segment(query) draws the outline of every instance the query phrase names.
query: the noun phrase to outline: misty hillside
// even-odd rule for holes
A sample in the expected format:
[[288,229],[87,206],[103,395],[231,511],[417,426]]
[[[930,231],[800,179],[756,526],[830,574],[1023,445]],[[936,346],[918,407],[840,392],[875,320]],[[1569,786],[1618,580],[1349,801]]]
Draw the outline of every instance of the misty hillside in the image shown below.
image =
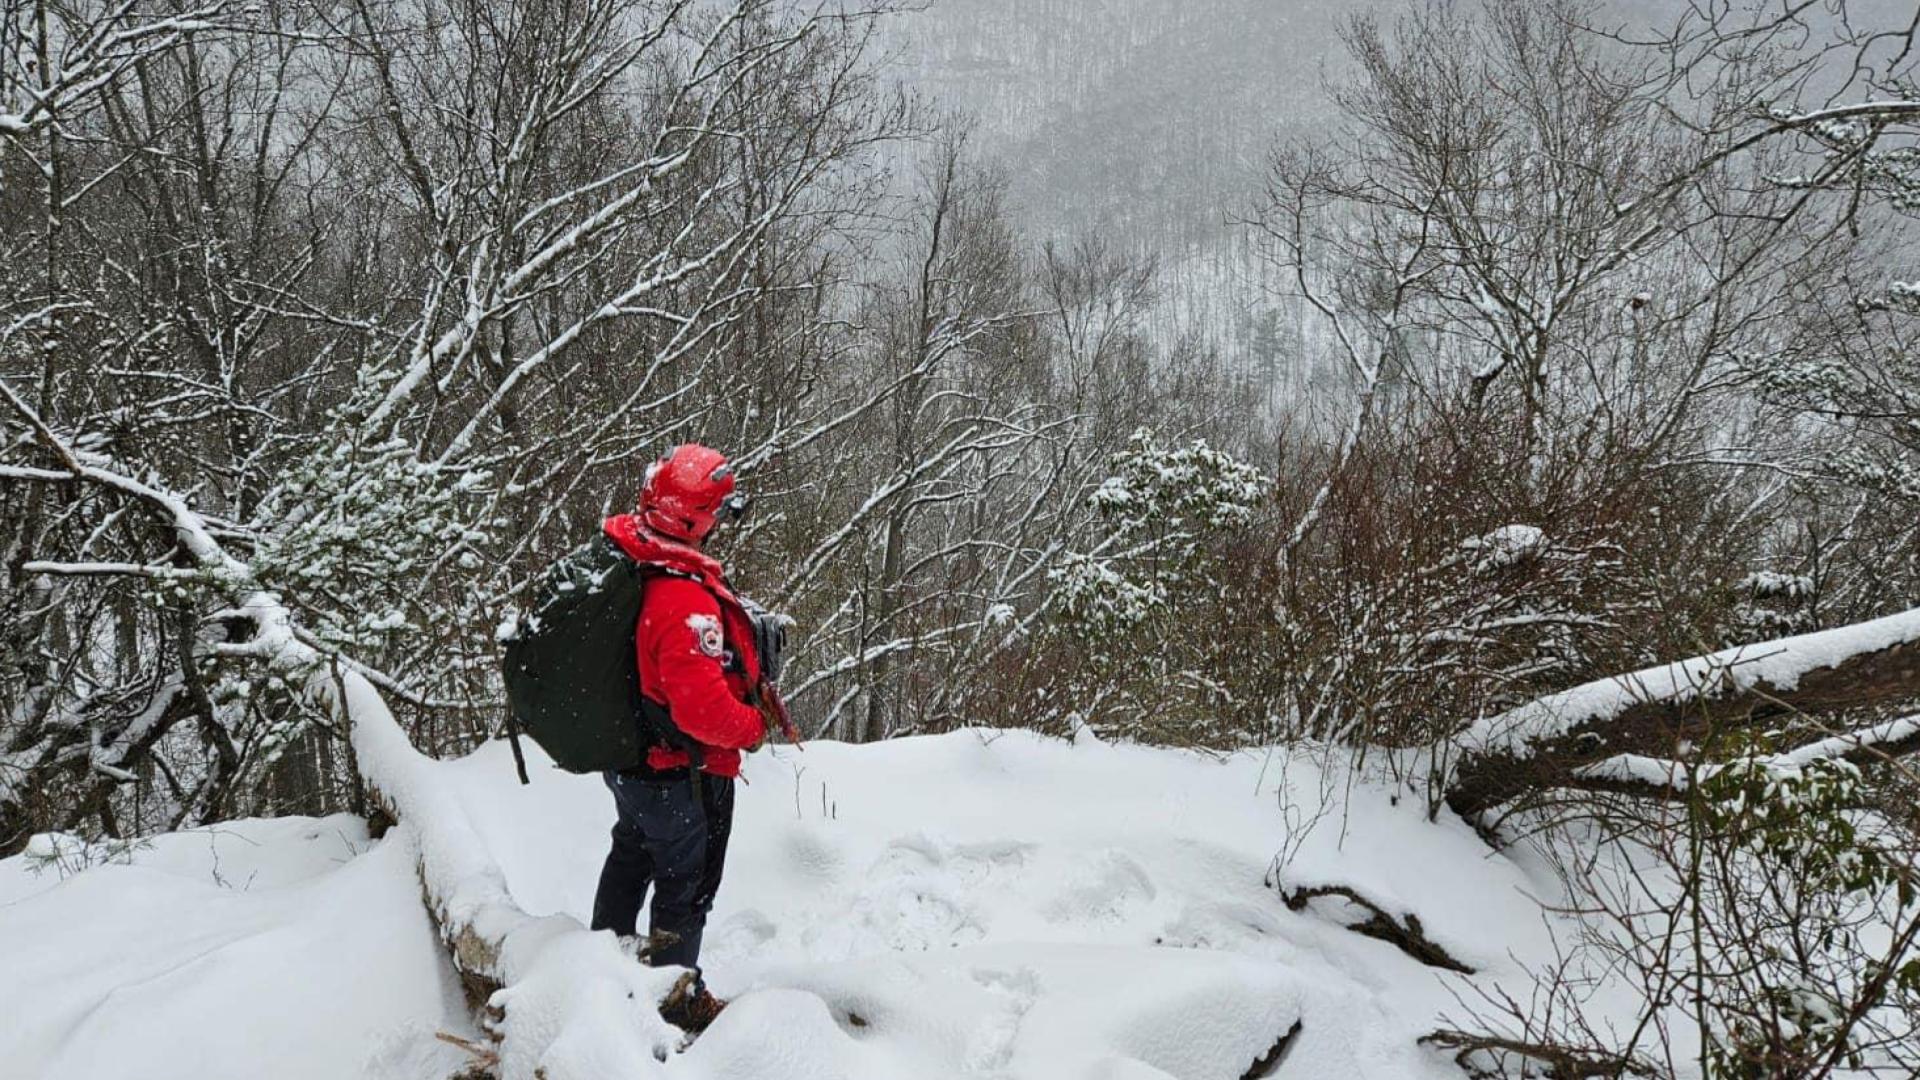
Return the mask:
[[[1339,130],[1329,93],[1353,75],[1340,35],[1351,19],[1370,16],[1391,24],[1406,8],[1383,0],[939,0],[887,24],[886,44],[898,57],[899,81],[937,107],[960,110],[978,124],[980,151],[1005,167],[1014,207],[1038,232],[1064,240],[1095,235],[1160,260],[1162,303],[1149,321],[1159,335],[1195,334],[1221,347],[1235,363],[1257,348],[1257,326],[1276,309],[1272,276],[1248,248],[1244,229],[1230,224],[1253,211],[1274,146]],[[1640,41],[1670,27],[1682,10],[1660,0],[1611,0],[1594,8],[1589,24]],[[1860,25],[1894,24],[1913,13],[1905,0],[1855,0],[1846,15]],[[1832,33],[1840,16],[1820,4],[1803,14],[1815,34]]]
[[987,150],[1006,162],[1016,202],[1048,227],[1067,233],[1098,229],[1172,253],[1215,236],[1227,210],[1245,209],[1272,141],[1328,122],[1324,78],[1337,77],[1343,64],[1335,34],[1346,17],[1379,5],[1259,0],[1094,0],[951,0],[899,21],[904,80],[933,100],[952,103],[978,118]]
[[[978,121],[986,150],[1006,163],[1017,204],[1043,228],[1068,234],[1094,229],[1113,232],[1174,258],[1189,245],[1215,240],[1227,214],[1248,210],[1272,144],[1336,126],[1327,92],[1352,74],[1339,34],[1351,18],[1369,16],[1392,22],[1403,6],[1380,0],[938,0],[889,24],[889,47],[898,51],[900,81],[933,103],[962,110]],[[1645,37],[1671,24],[1681,10],[1660,0],[1613,0],[1595,9],[1592,25]],[[1849,4],[1848,15],[1863,25],[1892,24],[1913,10],[1902,0]],[[1815,34],[1832,31],[1836,16],[1821,5],[1808,14]]]

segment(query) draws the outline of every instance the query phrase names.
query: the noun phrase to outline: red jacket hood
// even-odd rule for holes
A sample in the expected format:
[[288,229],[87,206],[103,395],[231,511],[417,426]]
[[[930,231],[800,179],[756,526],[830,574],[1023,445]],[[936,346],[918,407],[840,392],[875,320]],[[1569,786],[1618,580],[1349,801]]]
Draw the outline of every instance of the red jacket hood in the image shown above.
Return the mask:
[[647,527],[636,514],[624,514],[610,517],[603,521],[603,532],[637,563],[656,566],[695,578],[729,600],[734,599],[725,582],[723,566],[716,560],[695,548],[663,536]]

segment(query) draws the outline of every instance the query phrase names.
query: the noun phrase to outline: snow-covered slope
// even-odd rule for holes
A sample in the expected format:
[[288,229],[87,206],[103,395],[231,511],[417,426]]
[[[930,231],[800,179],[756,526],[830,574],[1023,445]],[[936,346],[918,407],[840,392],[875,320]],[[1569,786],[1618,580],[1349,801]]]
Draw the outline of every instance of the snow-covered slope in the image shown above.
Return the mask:
[[[1201,755],[998,732],[966,732],[866,746],[819,744],[759,752],[748,763],[726,879],[708,932],[708,977],[735,1004],[702,1040],[661,1067],[673,1078],[832,1077],[1237,1078],[1298,1019],[1303,1030],[1276,1076],[1453,1078],[1454,1067],[1414,1043],[1453,1002],[1444,974],[1339,926],[1337,910],[1289,911],[1264,880],[1285,845],[1285,884],[1344,882],[1387,908],[1419,912],[1429,936],[1492,977],[1515,970],[1509,953],[1543,955],[1546,934],[1526,876],[1454,821],[1435,824],[1384,788],[1358,786],[1309,830],[1287,828],[1321,804],[1322,778],[1312,761],[1273,754]],[[459,1058],[432,1031],[472,1032],[422,909],[403,832],[376,844],[349,818],[239,823],[161,838],[122,865],[97,865],[64,879],[19,857],[0,864],[0,1059],[27,1077],[94,1077],[136,1060],[145,1076],[443,1076]],[[587,914],[611,819],[611,799],[598,781],[535,766],[532,786],[517,786],[505,747],[436,766],[528,912]]]

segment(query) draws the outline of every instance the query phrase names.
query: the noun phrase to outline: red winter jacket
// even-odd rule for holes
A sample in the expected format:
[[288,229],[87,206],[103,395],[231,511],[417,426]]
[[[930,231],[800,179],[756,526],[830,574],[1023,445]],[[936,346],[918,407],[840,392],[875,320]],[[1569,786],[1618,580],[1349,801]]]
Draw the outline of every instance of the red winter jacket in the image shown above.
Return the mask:
[[[751,704],[760,680],[751,621],[725,584],[721,564],[695,548],[664,538],[645,527],[636,515],[618,515],[603,522],[603,531],[637,562],[665,572],[648,577],[636,634],[636,651],[642,694],[666,705],[675,725],[704,746],[703,771],[732,778],[740,772],[740,750],[761,743],[765,730],[761,712]],[[648,765],[657,770],[687,765],[686,752],[657,746],[648,751]]]

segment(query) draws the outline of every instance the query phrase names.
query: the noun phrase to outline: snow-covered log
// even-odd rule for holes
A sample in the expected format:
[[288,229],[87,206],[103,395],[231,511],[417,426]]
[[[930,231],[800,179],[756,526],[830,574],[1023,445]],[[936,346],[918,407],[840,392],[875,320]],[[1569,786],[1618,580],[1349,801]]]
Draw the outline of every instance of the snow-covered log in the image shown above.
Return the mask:
[[[1866,622],[1735,648],[1584,684],[1476,722],[1448,747],[1456,763],[1448,788],[1448,804],[1458,813],[1471,816],[1533,790],[1567,785],[1640,791],[1661,789],[1658,764],[1709,729],[1759,722],[1793,712],[1817,714],[1920,696],[1920,608]],[[1897,753],[1920,748],[1920,733],[1900,730],[1875,739],[1866,731],[1831,739],[1833,756],[1859,752]]]
[[[371,682],[353,670],[321,671],[311,682],[316,695],[349,720],[359,769],[382,808],[413,837],[425,900],[470,997],[485,1002],[485,1022],[498,1044],[496,1074],[504,1080],[539,1075],[549,1080],[610,1075],[643,1076],[679,1042],[681,1033],[661,1020],[656,1005],[674,983],[678,970],[644,968],[619,950],[611,933],[591,933],[570,915],[532,915],[515,903],[502,871],[450,786],[435,774],[440,764],[415,750]],[[302,649],[288,634],[279,647]]]
[[221,617],[247,619],[255,630],[249,641],[222,647],[226,654],[252,656],[288,674],[305,673],[308,692],[348,725],[357,768],[376,802],[407,836],[417,854],[423,898],[469,996],[498,1045],[492,1071],[503,1080],[643,1074],[671,1052],[682,1034],[659,1017],[657,1003],[673,985],[679,970],[645,968],[621,952],[612,934],[590,932],[570,915],[531,915],[514,900],[503,873],[454,791],[435,770],[445,767],[415,749],[371,680],[350,666],[333,663],[299,638],[290,611],[272,594],[258,591]]
[[570,915],[531,915],[513,899],[503,872],[451,787],[437,771],[445,767],[415,749],[371,680],[353,667],[333,662],[299,638],[290,611],[270,592],[254,592],[220,618],[247,620],[255,631],[247,641],[221,647],[223,654],[255,658],[289,675],[303,674],[308,692],[348,725],[358,770],[376,802],[404,833],[417,855],[423,898],[472,1001],[497,1044],[495,1074],[503,1079],[542,1076],[548,1080],[609,1075],[642,1075],[676,1046],[682,1034],[659,1018],[657,1003],[673,985],[679,970],[644,968],[620,951],[612,934],[590,932]]

